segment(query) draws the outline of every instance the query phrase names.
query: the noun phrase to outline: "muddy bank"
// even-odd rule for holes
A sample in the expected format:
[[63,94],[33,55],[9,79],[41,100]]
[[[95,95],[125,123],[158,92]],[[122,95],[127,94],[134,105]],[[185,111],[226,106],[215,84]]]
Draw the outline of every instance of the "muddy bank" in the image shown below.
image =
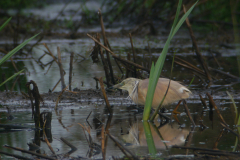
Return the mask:
[[[69,91],[65,91],[62,95],[58,104],[58,109],[71,108],[75,108],[88,107],[89,104],[96,105],[105,105],[105,102],[101,90],[87,89],[89,90]],[[0,103],[3,107],[0,108],[0,111],[4,111],[8,110],[3,106],[9,106],[13,112],[31,110],[31,103],[28,94],[23,92],[22,93],[14,92],[0,92]],[[128,93],[125,91],[122,92],[118,91],[107,91],[107,96],[109,101],[111,105],[116,106],[123,105],[125,106],[130,105],[134,105],[134,102],[128,98]],[[41,104],[41,109],[55,109],[56,101],[61,92],[52,92],[54,93],[48,92],[50,93],[45,93],[41,94],[43,101]],[[211,93],[214,91],[209,89],[210,90],[206,90],[198,91],[192,90],[192,95],[187,99],[187,103],[195,103],[193,104],[201,103],[199,96],[199,94],[205,97],[206,93]],[[227,103],[230,99],[225,91],[220,91],[213,94],[213,98],[218,101],[222,104]],[[240,97],[240,93],[234,92],[231,93],[237,104]],[[208,101],[207,99],[206,97],[206,101]]]

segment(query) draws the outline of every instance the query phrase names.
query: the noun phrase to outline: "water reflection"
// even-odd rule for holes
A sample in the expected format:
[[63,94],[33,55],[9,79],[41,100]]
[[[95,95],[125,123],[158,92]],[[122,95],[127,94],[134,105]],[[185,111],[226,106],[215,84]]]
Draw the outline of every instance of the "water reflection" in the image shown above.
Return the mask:
[[[180,128],[180,126],[176,123],[172,123],[172,126],[170,123],[166,123],[166,124],[158,128],[155,126],[150,125],[150,130],[151,128],[152,135],[155,145],[157,149],[168,149],[165,147],[170,147],[173,145],[183,145],[190,131],[191,130],[189,130],[185,128]],[[147,146],[147,143],[142,122],[137,122],[139,123],[134,123],[130,128],[129,133],[121,136],[121,137],[125,142],[131,144],[135,146]]]
[[[90,133],[94,146],[90,146],[98,149],[101,144],[101,128],[104,127],[109,126],[109,133],[126,145],[131,143],[131,146],[127,146],[131,151],[137,155],[143,156],[149,154],[143,126],[141,119],[143,115],[136,112],[128,106],[113,106],[114,112],[110,123],[109,117],[104,110],[105,105],[81,103],[70,108],[60,109],[56,112],[52,111],[52,130],[51,128],[52,139],[50,135],[49,142],[57,155],[65,153],[71,149],[61,141],[61,136],[68,141],[78,149],[78,150],[70,155],[73,157],[79,157],[77,156],[96,158],[102,158],[102,153],[98,151],[90,153],[91,149],[87,141],[83,129],[77,124],[80,123],[91,128]],[[177,154],[186,154],[186,152],[182,150],[177,150],[170,147],[173,145],[182,145],[199,147],[204,148],[212,148],[222,127],[219,123],[217,115],[213,116],[213,122],[209,120],[209,109],[203,115],[202,120],[206,127],[203,131],[198,127],[196,127],[193,133],[190,130],[191,123],[185,114],[178,115],[179,121],[186,127],[182,128],[176,123],[174,121],[172,124],[168,123],[157,129],[153,126],[150,125],[150,127],[155,145],[158,153],[161,153],[161,157]],[[29,148],[28,144],[31,143],[36,142],[36,134],[34,130],[29,130],[27,129],[15,132],[8,132],[5,130],[1,129],[2,133],[0,133],[0,149],[8,152],[9,153],[22,154],[18,152],[1,147],[6,144],[11,146],[18,147],[25,149]],[[34,127],[31,112],[12,112],[12,114],[15,118],[11,121],[7,119],[7,110],[4,112],[0,112],[0,122],[3,124],[25,124]],[[113,155],[120,157],[124,156],[122,153],[112,140],[108,138],[106,145],[106,158],[109,158]],[[230,134],[224,134],[223,137],[219,143],[220,149],[228,150],[235,142],[235,137]],[[226,103],[221,105],[221,107],[226,108],[223,113],[224,118],[229,125],[232,126],[234,119],[232,115],[231,107]],[[188,106],[195,120],[198,121],[197,117],[201,112],[199,104],[189,104]],[[42,139],[40,135],[40,152],[48,155],[52,154],[47,145]],[[180,106],[179,110],[182,114],[184,112],[184,108]],[[188,138],[188,142],[185,145],[187,135],[193,139]],[[172,109],[176,106],[170,106],[169,109]],[[77,105],[79,109],[75,109]],[[88,124],[86,121],[88,116]],[[188,134],[192,133],[192,137]],[[193,152],[189,151],[189,155]],[[213,128],[211,127],[214,122]],[[162,140],[160,137],[161,134]]]

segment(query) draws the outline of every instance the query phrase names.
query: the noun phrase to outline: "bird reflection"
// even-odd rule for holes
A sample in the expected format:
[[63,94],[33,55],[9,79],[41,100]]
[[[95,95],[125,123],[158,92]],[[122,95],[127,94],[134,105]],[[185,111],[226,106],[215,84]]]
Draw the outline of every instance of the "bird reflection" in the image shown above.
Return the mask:
[[[155,145],[156,148],[161,149],[166,149],[166,147],[170,147],[173,145],[183,145],[190,131],[191,130],[180,128],[180,126],[176,123],[174,123],[170,124],[168,123],[158,128],[155,126],[150,125],[152,135]],[[121,134],[121,138],[126,142],[124,143],[130,144],[136,146],[147,146],[147,143],[142,122],[140,122],[132,125],[130,129],[128,134],[122,135]]]

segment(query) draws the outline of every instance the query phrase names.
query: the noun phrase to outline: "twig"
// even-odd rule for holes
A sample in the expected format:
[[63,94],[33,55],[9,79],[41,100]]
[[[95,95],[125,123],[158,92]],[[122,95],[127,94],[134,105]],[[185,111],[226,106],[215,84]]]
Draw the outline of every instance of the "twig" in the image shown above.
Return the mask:
[[152,55],[151,48],[148,40],[148,44],[149,58],[149,63],[147,67],[150,68],[151,68],[152,62]]
[[[214,59],[214,60],[217,64],[220,69],[221,67],[218,61],[215,56],[211,50],[209,50],[211,54]],[[210,70],[209,67],[208,69]]]
[[[105,34],[104,23],[103,25],[103,20],[100,8],[98,12],[98,13],[101,25],[101,28],[104,41],[104,46],[108,47],[107,46],[107,39]],[[111,63],[109,54],[107,50],[106,51],[107,59],[109,68],[112,81],[113,84],[115,84],[114,75],[113,76],[113,71]]]
[[13,84],[10,90],[12,92],[17,82],[20,77],[19,75],[18,75],[13,83]]
[[240,78],[236,76],[223,71],[209,67],[208,66],[209,70],[210,70],[214,72],[217,72],[224,75],[234,79],[238,79]]
[[[108,134],[108,135],[115,143],[119,148],[125,155],[126,156],[130,159],[135,158],[133,159],[138,159],[134,154],[120,143],[109,133],[105,133],[107,134]],[[133,157],[131,157],[125,152],[127,152]]]
[[187,149],[198,150],[203,151],[207,151],[214,152],[220,154],[220,153],[227,154],[240,155],[240,153],[238,152],[229,152],[221,150],[216,150],[204,148],[190,147],[183,146],[179,146],[173,145],[172,148]]
[[240,139],[240,135],[235,132],[227,126],[228,125],[223,123],[223,122],[220,122],[221,125],[232,133],[236,136],[237,136],[238,139]]
[[93,37],[91,35],[87,34],[88,38],[89,37],[97,43],[103,48],[108,51],[108,52],[112,54],[113,58],[117,59],[121,61],[132,65],[140,69],[144,70],[148,72],[150,72],[150,70],[142,66],[127,60],[123,59],[119,57],[113,52],[103,45],[97,40]]
[[150,119],[150,121],[153,121],[156,116],[158,113],[158,112],[162,106],[163,103],[168,92],[170,86],[171,80],[170,78],[169,81],[167,89],[165,92],[165,93],[161,101],[161,102],[155,111]]
[[61,81],[61,78],[60,78],[51,91],[52,92],[53,92]]
[[0,153],[8,156],[14,157],[18,159],[28,160],[32,160],[32,158],[25,157],[18,155],[6,152],[0,150]]
[[[202,54],[201,54],[197,45],[197,44],[193,31],[191,27],[191,25],[188,18],[185,19],[187,20],[185,20],[190,33],[191,38],[193,43],[193,45],[195,49],[195,51],[197,55],[199,61],[202,66],[203,70],[204,68],[205,74],[206,74],[209,81],[211,82],[212,80],[212,78],[209,71],[206,63],[202,56]],[[184,5],[183,4],[183,9],[184,13],[186,13],[186,9]]]
[[44,158],[52,160],[54,160],[56,159],[48,156],[47,156],[37,153],[30,151],[25,150],[21,148],[12,147],[7,145],[4,145],[5,148],[9,148],[15,150],[20,151],[24,153],[26,153],[37,156],[38,157]]
[[92,110],[87,117],[86,120],[87,122],[88,120],[88,119],[90,116],[92,112]]
[[60,49],[61,48],[57,47],[58,59],[58,64],[60,72],[61,79],[62,89],[62,91],[65,87],[66,89],[65,80],[64,82],[64,78],[65,72],[64,74],[65,71],[63,69],[61,59],[61,54]]
[[175,63],[189,69],[201,75],[206,77],[206,74],[202,71],[197,70],[194,68],[186,64],[180,63],[182,62],[175,61]]
[[56,101],[55,110],[57,109],[59,100],[60,100],[62,95],[68,87],[67,85],[61,92],[58,97]]
[[[52,153],[56,156],[54,157],[57,157],[50,143],[49,142],[45,132],[45,129],[43,129],[43,133],[45,137],[45,139],[44,139]],[[44,124],[44,126],[45,126],[45,125]]]
[[[95,43],[95,47],[98,47],[99,53],[101,57],[102,63],[104,68],[106,80],[107,80],[107,87],[110,87],[110,79],[109,72],[108,68],[107,63],[105,60],[102,49],[98,43],[96,41]],[[96,38],[100,43],[100,38],[98,32]]]
[[[75,152],[77,149],[75,146],[70,143],[62,137],[60,139],[67,145],[71,148],[71,151],[70,151],[72,153]],[[69,153],[69,152],[68,153]],[[70,155],[70,154],[69,154]]]
[[185,110],[189,118],[193,125],[194,127],[195,125],[195,124],[190,113],[185,100],[183,100],[183,104],[185,108]]
[[[37,85],[34,81],[31,80],[30,82],[26,83],[27,89],[28,87],[28,92],[31,99],[31,102],[33,106],[32,105],[32,114],[34,114],[35,127],[37,128],[40,127],[40,102],[43,102],[43,100],[40,94],[39,95],[39,91]],[[32,98],[33,96],[35,100],[35,104],[33,105]],[[31,83],[33,85],[33,89],[31,91],[30,87]],[[35,105],[35,110],[34,112],[34,107]]]
[[[130,32],[129,34],[131,45],[131,47],[133,55],[133,62],[136,63],[136,57],[134,48],[131,34]],[[134,77],[137,77],[137,71],[135,66],[134,69]]]
[[106,158],[106,151],[105,142],[105,138],[106,138],[104,130],[104,126],[102,126],[101,135],[102,140],[101,141],[101,147],[103,160],[107,159]]
[[215,143],[214,144],[213,149],[219,149],[217,147],[218,143],[220,140],[223,134],[224,130],[224,128],[219,135]]
[[70,62],[69,75],[69,90],[71,91],[72,90],[71,86],[72,76],[73,62],[74,52],[71,52],[70,58]]
[[106,103],[106,105],[110,114],[112,114],[112,110],[110,105],[105,91],[103,81],[101,76],[99,79],[99,80],[101,88],[104,98],[104,99]]
[[222,116],[215,103],[212,97],[209,93],[206,93],[209,99],[209,105],[212,105],[216,111],[220,119],[223,123],[224,124],[227,126],[227,124]]
[[[57,64],[58,64],[57,58],[54,56],[48,47],[46,43],[43,43],[43,44],[48,51],[48,54],[49,52],[50,56],[52,56],[52,57]],[[45,51],[45,53],[46,53],[46,52]]]
[[53,19],[51,23],[54,23],[61,14],[62,14],[64,10],[68,5],[69,4],[70,4],[72,0],[69,0],[63,7],[56,17]]
[[205,101],[201,95],[199,94],[200,99],[204,107],[207,108],[206,102]]
[[[129,68],[127,64],[126,67],[126,78],[130,77],[129,76],[129,71],[131,71],[127,68]],[[127,56],[127,60],[130,61],[130,53],[128,51]]]
[[[189,147],[191,144],[193,137],[193,132],[195,128],[195,125],[191,130],[188,136],[185,141],[185,145],[183,146]],[[188,154],[188,150],[187,148],[186,155]]]

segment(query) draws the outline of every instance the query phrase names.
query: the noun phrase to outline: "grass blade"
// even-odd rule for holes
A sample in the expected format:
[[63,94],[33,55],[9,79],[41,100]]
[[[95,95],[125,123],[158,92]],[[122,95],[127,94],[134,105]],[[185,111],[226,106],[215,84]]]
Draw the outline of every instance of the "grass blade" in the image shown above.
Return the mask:
[[11,16],[0,28],[0,31],[7,25],[12,18]]
[[183,16],[179,21],[173,31],[171,39],[172,39],[173,35],[174,36],[181,26],[185,21],[186,19],[192,11],[197,3],[199,2],[197,1]]
[[24,69],[16,73],[3,82],[0,84],[0,87],[4,84],[17,76],[24,71]]
[[[239,125],[239,123],[238,120],[239,122],[238,117],[238,112],[237,107],[233,98],[231,94],[227,91],[226,92],[231,100],[233,104],[235,112],[235,119],[234,123],[237,125]],[[240,131],[238,128],[238,132],[240,133],[239,131]]]
[[148,147],[149,151],[149,153],[152,155],[150,156],[155,156],[157,152],[156,149],[152,135],[150,127],[149,122],[143,121],[143,125],[145,134]]
[[182,4],[182,0],[179,0],[178,7],[175,18],[174,23],[167,40],[160,56],[158,59],[154,68],[155,68],[153,73],[150,73],[150,77],[149,82],[147,95],[145,104],[143,116],[143,120],[147,120],[149,119],[152,103],[153,98],[155,91],[156,86],[165,60],[168,50],[169,45],[172,38],[176,33],[187,17],[193,9],[198,1],[187,11],[179,21],[176,26],[177,27],[173,26],[176,24],[180,10],[181,4]]
[[35,35],[22,43],[15,48],[6,55],[0,60],[0,65],[6,61],[7,60],[18,51],[22,48],[30,41],[36,37],[36,36],[40,34],[41,33],[39,33]]

